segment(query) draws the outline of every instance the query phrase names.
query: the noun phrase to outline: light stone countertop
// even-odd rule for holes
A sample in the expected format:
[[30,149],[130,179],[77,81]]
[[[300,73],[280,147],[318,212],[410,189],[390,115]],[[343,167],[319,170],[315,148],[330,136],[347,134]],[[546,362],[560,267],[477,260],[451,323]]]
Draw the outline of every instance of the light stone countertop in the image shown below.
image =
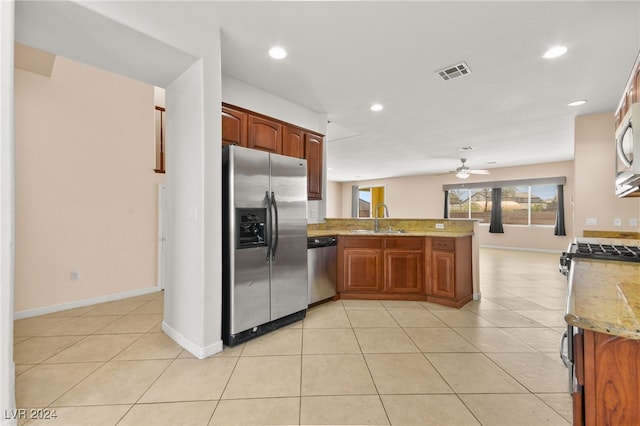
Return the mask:
[[458,238],[473,235],[473,232],[440,231],[430,230],[420,231],[416,230],[399,232],[386,232],[383,230],[377,233],[369,232],[364,233],[354,232],[348,229],[332,229],[328,230],[308,230],[308,237],[335,236],[360,236],[364,237],[375,236],[397,236],[401,237],[406,236],[419,236],[442,237],[449,237]]
[[632,339],[640,340],[640,262],[612,261],[578,258],[573,257],[570,272],[572,277],[569,281],[567,304],[565,319],[568,324],[584,329]]
[[[410,236],[451,237],[456,238],[474,235],[474,227],[478,225],[475,220],[427,219],[383,218],[379,219],[379,226],[380,232],[374,233],[374,219],[337,218],[327,218],[324,223],[308,224],[307,233],[309,237],[332,236]],[[396,232],[388,232],[389,229]]]

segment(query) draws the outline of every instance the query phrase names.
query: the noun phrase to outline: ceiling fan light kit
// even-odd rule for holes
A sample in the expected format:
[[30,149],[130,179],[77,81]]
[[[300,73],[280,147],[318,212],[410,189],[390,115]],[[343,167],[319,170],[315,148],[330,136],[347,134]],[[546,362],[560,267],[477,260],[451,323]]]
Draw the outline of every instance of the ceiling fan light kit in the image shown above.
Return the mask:
[[489,174],[489,171],[484,169],[474,170],[467,166],[466,166],[465,162],[467,161],[466,158],[461,158],[461,165],[455,171],[455,177],[462,179],[466,179],[472,174]]
[[456,177],[461,179],[465,179],[469,177],[471,175],[465,170],[461,170],[456,172]]

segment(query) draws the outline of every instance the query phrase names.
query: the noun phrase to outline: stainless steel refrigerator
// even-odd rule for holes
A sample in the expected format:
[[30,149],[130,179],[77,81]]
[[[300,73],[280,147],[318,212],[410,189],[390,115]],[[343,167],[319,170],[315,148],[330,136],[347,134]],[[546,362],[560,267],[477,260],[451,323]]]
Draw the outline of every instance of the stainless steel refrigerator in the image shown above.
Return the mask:
[[226,345],[231,346],[304,318],[308,304],[307,243],[307,205],[306,160],[294,158],[236,146],[224,146],[223,152],[223,340]]

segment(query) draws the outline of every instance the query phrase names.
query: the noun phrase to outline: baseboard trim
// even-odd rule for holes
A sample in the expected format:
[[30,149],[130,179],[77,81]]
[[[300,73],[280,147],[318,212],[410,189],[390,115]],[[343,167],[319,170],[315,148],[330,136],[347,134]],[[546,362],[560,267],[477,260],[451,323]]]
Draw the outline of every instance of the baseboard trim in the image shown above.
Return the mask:
[[514,251],[537,252],[543,253],[560,254],[562,253],[562,250],[544,249],[527,248],[517,247],[504,246],[488,245],[479,245],[480,248],[494,249],[509,250]]
[[162,326],[162,330],[177,343],[197,358],[200,359],[204,359],[217,353],[222,352],[224,348],[222,340],[219,340],[207,346],[202,347],[196,344],[182,334],[171,327],[163,320]]
[[14,320],[22,319],[72,309],[113,301],[148,294],[159,291],[159,287],[155,286],[125,292],[101,296],[45,307],[15,312],[14,313]]

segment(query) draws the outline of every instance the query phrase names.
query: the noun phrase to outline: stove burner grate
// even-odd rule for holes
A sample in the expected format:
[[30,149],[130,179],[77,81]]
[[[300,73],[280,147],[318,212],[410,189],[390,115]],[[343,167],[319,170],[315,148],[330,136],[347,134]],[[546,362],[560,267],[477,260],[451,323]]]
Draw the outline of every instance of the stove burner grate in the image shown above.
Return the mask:
[[640,247],[636,246],[619,245],[578,242],[575,246],[575,250],[572,254],[576,257],[580,257],[602,259],[619,260],[640,261]]

